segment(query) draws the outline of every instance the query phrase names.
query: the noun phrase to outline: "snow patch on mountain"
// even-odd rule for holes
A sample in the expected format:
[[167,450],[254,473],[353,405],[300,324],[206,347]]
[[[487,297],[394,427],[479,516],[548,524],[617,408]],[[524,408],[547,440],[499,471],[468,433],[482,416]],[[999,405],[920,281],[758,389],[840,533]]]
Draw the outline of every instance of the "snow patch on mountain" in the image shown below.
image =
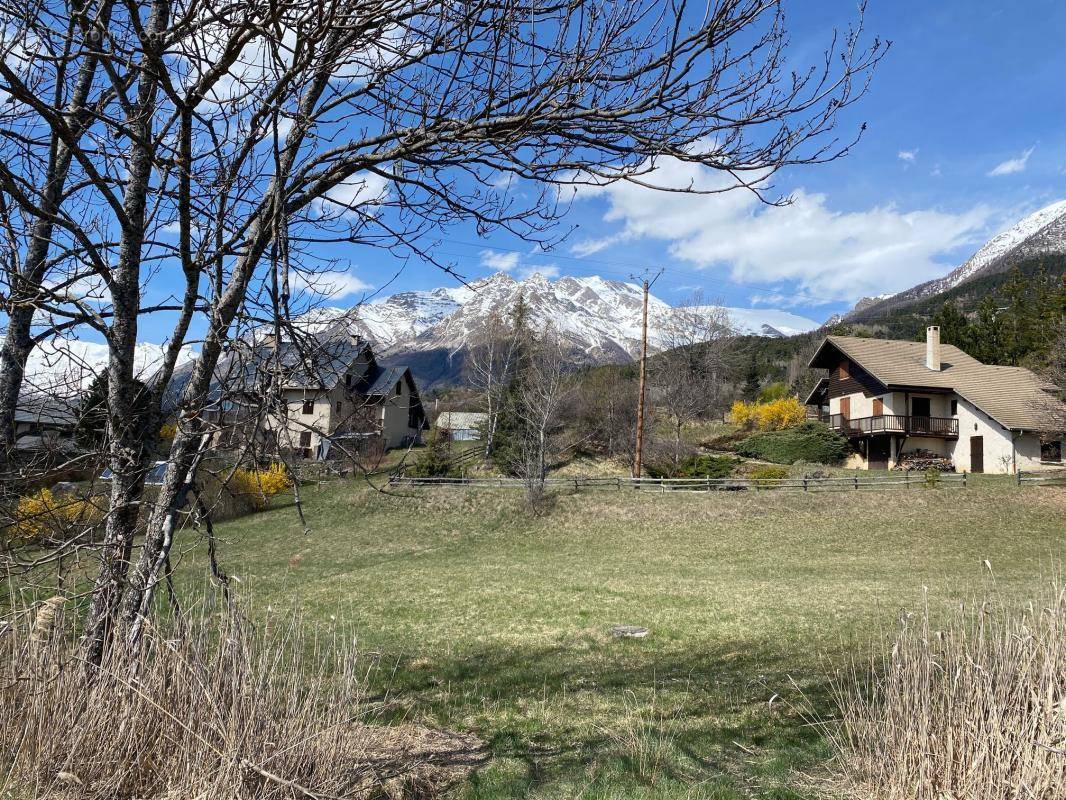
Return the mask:
[[[527,308],[529,323],[534,328],[552,327],[564,340],[570,349],[589,363],[631,360],[640,350],[643,293],[640,285],[596,276],[568,276],[553,280],[539,273],[520,280],[502,271],[464,287],[405,292],[351,309],[322,309],[310,318],[313,325],[337,324],[341,320],[351,331],[369,339],[383,356],[401,352],[460,351],[484,332],[494,316],[509,316],[521,296]],[[783,310],[755,308],[722,308],[737,333],[781,337],[819,328],[818,322]],[[654,350],[666,346],[678,319],[686,316],[653,294],[649,298],[649,344]]]
[[948,290],[975,276],[994,262],[1008,255],[1017,248],[1024,246],[1027,241],[1039,235],[1066,215],[1066,200],[1049,205],[1024,218],[1011,228],[997,235],[983,246],[963,264],[943,278],[932,282],[931,287],[934,293]]
[[[44,341],[33,350],[28,358],[25,375],[25,390],[36,392],[46,392],[59,395],[76,393],[87,388],[94,378],[107,368],[109,353],[107,344],[77,340],[56,338]],[[166,345],[143,342],[136,345],[134,360],[135,375],[142,380],[147,380],[160,368]],[[197,354],[191,347],[186,346],[179,352],[178,365],[194,360]]]

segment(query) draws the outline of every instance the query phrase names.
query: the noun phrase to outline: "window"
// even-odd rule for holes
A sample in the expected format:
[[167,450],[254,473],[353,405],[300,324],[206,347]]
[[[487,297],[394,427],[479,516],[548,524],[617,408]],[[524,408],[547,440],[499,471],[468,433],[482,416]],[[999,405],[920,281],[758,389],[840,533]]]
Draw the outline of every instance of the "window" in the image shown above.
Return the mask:
[[1052,462],[1058,463],[1062,461],[1062,443],[1059,439],[1054,441],[1041,441],[1041,461]]
[[314,399],[306,399],[303,401],[302,412],[304,414],[314,414]]
[[952,398],[950,402],[950,412],[951,416],[957,416],[958,412],[958,403],[957,399]]
[[349,372],[345,376],[345,386],[350,389],[352,384],[352,376]]
[[342,412],[342,401],[337,401],[336,404],[336,413],[339,414]]
[[850,377],[849,363],[846,359],[840,362],[838,372],[838,376],[840,380],[844,380]]
[[300,446],[305,448],[311,446],[311,432],[305,431],[300,433],[300,437],[299,442]]
[[396,395],[400,395],[402,391],[402,385],[400,381],[398,381],[395,386],[395,393]]

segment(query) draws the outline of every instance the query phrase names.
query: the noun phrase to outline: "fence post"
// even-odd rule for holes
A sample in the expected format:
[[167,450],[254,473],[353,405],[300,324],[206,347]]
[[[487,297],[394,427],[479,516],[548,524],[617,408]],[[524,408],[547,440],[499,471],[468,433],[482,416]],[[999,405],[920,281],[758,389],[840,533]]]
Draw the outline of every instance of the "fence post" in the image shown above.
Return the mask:
[[1018,469],[1016,472],[1016,476],[1017,486],[1021,486],[1023,481],[1022,477],[1023,471]]
[[665,487],[664,478],[659,478],[660,482],[661,492],[663,494],[665,494]]
[[908,489],[909,488],[910,488],[911,481],[910,480],[910,469],[908,468],[905,473],[905,483]]
[[856,475],[854,476],[853,477],[855,490],[858,490],[859,488],[858,476]]
[[806,475],[805,475],[803,479],[803,488],[806,493],[808,490],[808,479]]
[[621,477],[617,477],[617,487],[620,492],[622,489],[622,481]]

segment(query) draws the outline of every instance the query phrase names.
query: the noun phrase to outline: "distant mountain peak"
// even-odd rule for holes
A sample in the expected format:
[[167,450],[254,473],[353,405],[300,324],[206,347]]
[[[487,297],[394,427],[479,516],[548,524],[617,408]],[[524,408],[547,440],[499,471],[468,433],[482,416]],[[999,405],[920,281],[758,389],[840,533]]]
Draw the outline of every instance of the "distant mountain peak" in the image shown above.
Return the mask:
[[[321,309],[314,318],[315,324],[330,324],[343,320],[350,330],[370,341],[380,356],[390,361],[409,360],[419,365],[431,360],[451,360],[451,354],[460,353],[483,333],[492,315],[509,313],[521,295],[528,308],[532,327],[552,326],[562,337],[577,363],[597,364],[629,361],[639,353],[643,291],[637,284],[595,276],[564,276],[554,280],[539,272],[520,279],[502,271],[457,287],[402,292],[352,309]],[[818,328],[817,322],[782,310],[731,308],[725,309],[738,333],[776,337],[787,336]],[[686,315],[654,295],[649,297],[649,342],[654,350],[666,345],[665,331]]]
[[883,298],[864,298],[842,318],[846,321],[858,321],[948,291],[976,278],[1006,272],[1025,259],[1052,254],[1066,254],[1066,199],[1046,206],[1028,215],[1006,230],[993,237],[961,265],[942,277]]

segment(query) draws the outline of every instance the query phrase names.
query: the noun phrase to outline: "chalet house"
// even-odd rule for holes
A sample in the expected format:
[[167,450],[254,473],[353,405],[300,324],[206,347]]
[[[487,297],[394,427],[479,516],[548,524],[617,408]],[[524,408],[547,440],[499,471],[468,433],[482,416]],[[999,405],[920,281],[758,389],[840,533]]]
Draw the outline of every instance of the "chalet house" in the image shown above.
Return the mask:
[[985,365],[953,346],[941,344],[939,327],[929,327],[925,343],[838,336],[826,337],[809,364],[827,371],[805,402],[818,408],[822,419],[851,440],[855,453],[850,465],[861,468],[892,468],[903,455],[921,450],[950,458],[958,471],[1004,473],[1062,466],[1062,430],[1066,407],[1052,394],[1056,389],[1025,368]]
[[[368,445],[386,449],[404,446],[419,440],[427,422],[418,389],[408,366],[380,366],[368,342],[341,329],[332,329],[302,337],[299,343],[267,337],[258,343],[236,342],[218,364],[205,419],[217,425],[220,438],[246,438],[253,420],[256,440],[269,452],[291,451],[301,458],[321,460],[357,452],[365,454]],[[280,405],[263,411],[263,398],[280,383]],[[171,394],[178,397],[193,366],[189,364],[176,376]]]

